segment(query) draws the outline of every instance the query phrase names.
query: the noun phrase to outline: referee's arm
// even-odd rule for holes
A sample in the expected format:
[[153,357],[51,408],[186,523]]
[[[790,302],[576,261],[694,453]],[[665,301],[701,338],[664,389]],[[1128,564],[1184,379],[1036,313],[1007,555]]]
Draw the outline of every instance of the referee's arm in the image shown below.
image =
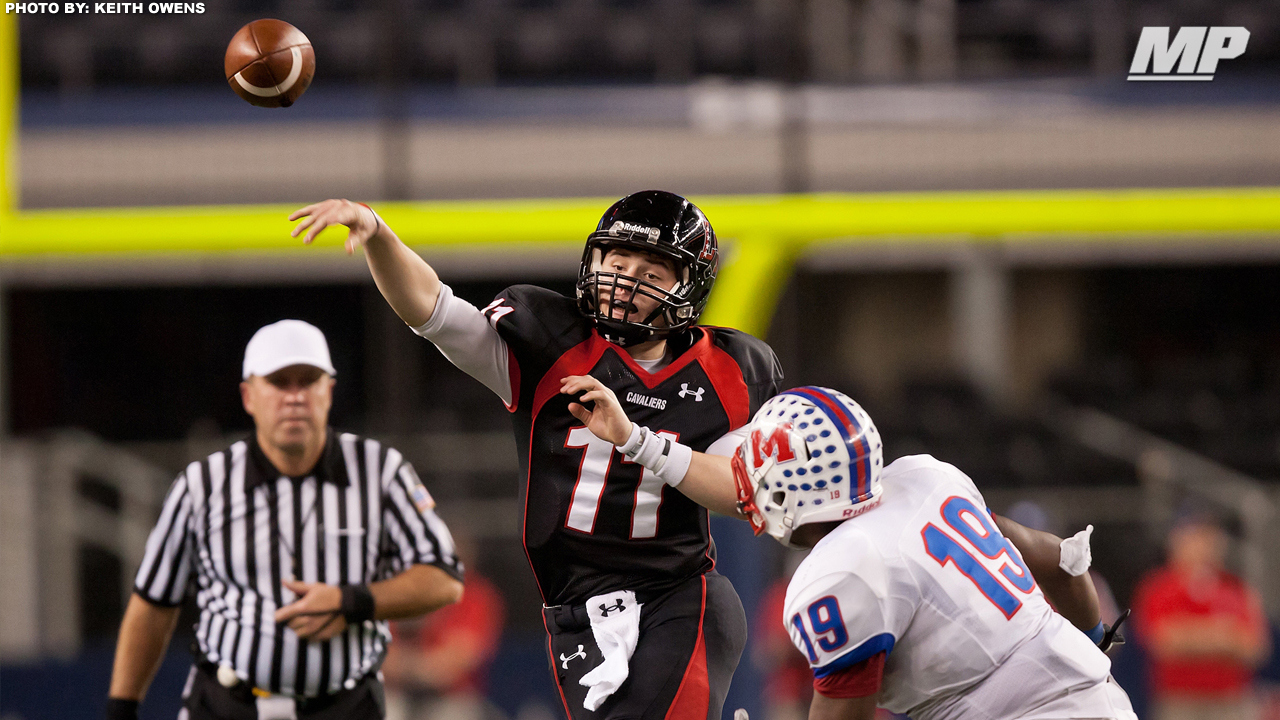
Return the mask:
[[135,594],[130,599],[120,629],[108,698],[130,701],[141,701],[163,658],[179,616],[180,607],[166,607],[154,605]]
[[185,474],[175,480],[166,499],[161,515],[147,542],[145,555],[135,580],[135,587],[120,628],[109,692],[108,718],[136,718],[138,703],[142,700],[162,660],[176,625],[191,568],[188,538],[188,522],[191,516],[191,502]]
[[[399,467],[383,484],[383,524],[386,538],[384,559],[399,572],[364,586],[372,597],[372,620],[390,620],[419,616],[459,601],[463,593],[463,569],[447,525],[434,513],[434,503],[410,463],[401,460],[397,451]],[[299,598],[276,611],[274,620],[288,624],[300,638],[323,642],[341,633],[347,626],[343,589],[333,585],[285,580],[283,584]]]

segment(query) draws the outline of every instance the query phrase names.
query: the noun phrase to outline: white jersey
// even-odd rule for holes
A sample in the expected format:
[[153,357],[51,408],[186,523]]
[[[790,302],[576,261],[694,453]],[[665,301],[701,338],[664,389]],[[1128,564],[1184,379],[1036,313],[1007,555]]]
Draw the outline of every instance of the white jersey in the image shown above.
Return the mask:
[[[1095,717],[1132,717],[1126,696],[1109,680],[1110,660],[1082,633],[1051,609],[1013,544],[999,533],[974,482],[953,466],[923,455],[901,458],[884,469],[881,481],[885,491],[880,505],[844,522],[819,542],[794,574],[786,595],[784,622],[797,648],[807,656],[817,678],[842,670],[885,650],[887,654],[880,705],[890,711],[909,714],[915,720]],[[1094,698],[1083,715],[1078,704],[1060,702],[1069,690],[1073,696]]]

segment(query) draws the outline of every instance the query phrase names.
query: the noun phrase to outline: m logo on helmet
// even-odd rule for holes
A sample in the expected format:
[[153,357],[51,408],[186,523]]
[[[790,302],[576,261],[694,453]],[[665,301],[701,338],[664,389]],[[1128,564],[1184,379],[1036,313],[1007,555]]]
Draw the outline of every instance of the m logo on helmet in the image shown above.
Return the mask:
[[788,433],[789,425],[781,425],[773,428],[767,436],[759,429],[753,430],[750,437],[754,463],[754,467],[758,468],[763,465],[766,459],[775,455],[777,456],[777,462],[787,462],[795,459],[795,453],[791,445],[790,438]]

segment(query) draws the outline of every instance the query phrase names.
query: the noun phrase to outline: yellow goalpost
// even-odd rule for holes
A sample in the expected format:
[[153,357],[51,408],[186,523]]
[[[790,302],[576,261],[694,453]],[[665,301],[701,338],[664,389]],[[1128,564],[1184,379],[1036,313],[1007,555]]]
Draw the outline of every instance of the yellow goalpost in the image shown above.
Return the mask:
[[[832,241],[913,242],[920,238],[957,242],[1043,243],[1068,239],[1078,242],[1176,242],[1180,239],[1228,243],[1248,239],[1280,240],[1280,187],[1223,188],[775,195],[693,197],[707,213],[722,240],[722,270],[705,321],[763,334],[796,258],[816,244]],[[301,245],[289,235],[291,205],[261,205],[22,210],[19,204],[19,83],[17,15],[0,14],[0,112],[5,124],[0,139],[0,263],[189,255],[207,255],[264,251],[279,257],[279,251]],[[406,242],[428,255],[431,247],[557,246],[579,247],[611,198],[381,203],[378,211]],[[333,252],[340,252],[337,236],[322,242]]]

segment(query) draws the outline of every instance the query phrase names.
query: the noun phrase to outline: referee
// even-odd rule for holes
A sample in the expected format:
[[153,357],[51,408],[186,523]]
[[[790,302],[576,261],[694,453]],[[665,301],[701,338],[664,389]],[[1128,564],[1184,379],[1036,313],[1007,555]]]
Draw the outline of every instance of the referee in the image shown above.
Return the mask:
[[327,428],[335,373],[324,336],[318,328],[299,320],[284,320],[259,329],[246,346],[240,395],[257,429],[252,436],[187,467],[175,480],[151,535],[120,630],[108,700],[108,719],[137,718],[140,702],[164,654],[190,585],[201,613],[196,628],[196,660],[185,688],[183,718],[190,720],[381,719],[386,707],[378,671],[391,638],[386,620],[421,615],[460,599],[462,570],[449,531],[433,510],[434,503],[410,464],[396,451],[373,440]]

